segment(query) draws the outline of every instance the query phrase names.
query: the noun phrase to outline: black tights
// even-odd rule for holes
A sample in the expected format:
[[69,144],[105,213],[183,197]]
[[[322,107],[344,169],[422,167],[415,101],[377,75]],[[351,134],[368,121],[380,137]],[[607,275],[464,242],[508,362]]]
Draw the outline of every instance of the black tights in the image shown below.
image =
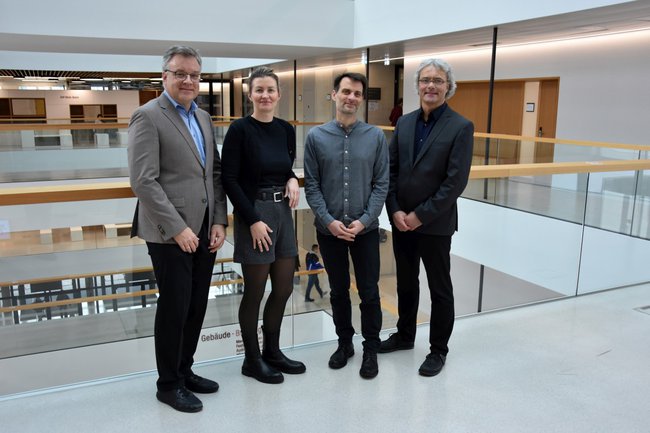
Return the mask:
[[242,270],[244,281],[244,292],[239,311],[239,320],[246,353],[249,357],[259,354],[259,346],[257,338],[257,328],[260,306],[264,294],[267,279],[270,273],[272,288],[265,305],[263,316],[263,322],[264,330],[269,333],[279,333],[286,303],[293,290],[293,278],[296,259],[292,257],[278,258],[272,264],[242,264]]

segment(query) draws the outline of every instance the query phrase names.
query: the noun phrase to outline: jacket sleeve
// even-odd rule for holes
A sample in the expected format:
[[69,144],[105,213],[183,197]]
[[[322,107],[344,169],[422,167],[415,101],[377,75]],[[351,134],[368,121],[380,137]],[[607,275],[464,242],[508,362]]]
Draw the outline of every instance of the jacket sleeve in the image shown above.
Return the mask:
[[316,219],[324,228],[336,219],[329,213],[321,188],[321,182],[318,155],[317,154],[316,144],[313,139],[313,135],[308,133],[305,144],[304,155],[304,183],[305,195],[308,203],[313,212]]
[[400,209],[397,197],[397,190],[398,186],[397,182],[399,173],[400,162],[399,145],[399,130],[401,119],[398,122],[391,139],[388,151],[389,155],[389,184],[386,205],[388,216],[392,222],[392,215]]
[[[216,145],[215,144],[213,163],[213,178],[214,198],[213,225],[216,224],[228,225],[227,208],[227,203],[226,194],[223,186],[222,177],[222,167],[220,155]],[[214,133],[213,136],[213,143],[217,143],[214,139]]]
[[247,175],[241,172],[244,159],[254,157],[246,154],[245,147],[245,135],[244,128],[239,123],[235,122],[229,127],[225,137],[222,151],[223,155],[221,166],[223,187],[234,208],[235,212],[250,226],[261,220],[240,184],[240,177]]
[[130,181],[131,187],[139,201],[140,205],[147,210],[147,214],[152,220],[152,224],[156,226],[165,240],[169,240],[186,228],[187,224],[171,202],[158,180],[160,176],[160,138],[157,127],[146,110],[139,109],[135,111],[130,121],[128,136],[128,160]]

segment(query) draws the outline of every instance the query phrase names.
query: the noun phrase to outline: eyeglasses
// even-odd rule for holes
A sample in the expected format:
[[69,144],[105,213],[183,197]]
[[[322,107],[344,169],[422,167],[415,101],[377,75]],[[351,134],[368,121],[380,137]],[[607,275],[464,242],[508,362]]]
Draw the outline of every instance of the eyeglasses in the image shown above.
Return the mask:
[[179,71],[173,71],[168,69],[164,70],[167,72],[171,72],[174,76],[176,80],[180,81],[184,81],[189,77],[192,82],[198,82],[202,79],[200,74],[192,74]]
[[439,78],[422,78],[417,81],[422,85],[427,86],[430,84],[433,84],[438,87],[442,86],[448,82],[444,80]]

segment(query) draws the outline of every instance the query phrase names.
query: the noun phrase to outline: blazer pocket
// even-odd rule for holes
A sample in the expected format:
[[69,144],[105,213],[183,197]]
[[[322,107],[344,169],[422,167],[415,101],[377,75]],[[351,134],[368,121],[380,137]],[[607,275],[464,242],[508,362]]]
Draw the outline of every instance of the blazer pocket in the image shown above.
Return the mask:
[[185,201],[184,197],[179,197],[175,198],[171,198],[169,199],[175,208],[180,208],[185,207]]

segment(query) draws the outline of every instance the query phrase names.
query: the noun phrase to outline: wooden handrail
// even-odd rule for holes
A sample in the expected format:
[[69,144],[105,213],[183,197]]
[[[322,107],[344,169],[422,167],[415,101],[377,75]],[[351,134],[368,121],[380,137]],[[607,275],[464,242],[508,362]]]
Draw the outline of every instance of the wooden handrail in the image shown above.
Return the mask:
[[[67,305],[79,304],[89,302],[112,300],[120,299],[133,298],[157,294],[160,290],[156,289],[149,289],[135,292],[131,292],[75,298],[45,302],[34,303],[8,307],[0,307],[0,313],[9,313],[17,311],[30,310],[37,310]],[[243,283],[243,277],[235,279],[211,282],[212,287]],[[320,269],[309,271],[297,271],[293,274],[296,276],[324,273],[324,269]],[[33,283],[44,280],[43,279],[30,281]],[[0,286],[10,285],[8,283],[0,283]],[[47,281],[53,281],[52,278],[48,278]],[[129,273],[133,272],[133,269],[126,272]],[[225,259],[231,261],[233,259]]]
[[522,136],[512,135],[474,132],[474,139],[479,138],[502,139],[516,141],[532,141],[541,143],[560,144],[583,146],[605,148],[610,148],[634,150],[650,151],[650,145],[613,143],[593,141],[566,139]]
[[536,176],[558,174],[581,173],[646,170],[650,169],[650,159],[642,159],[640,160],[617,160],[574,162],[540,163],[518,164],[486,165],[472,166],[470,175],[470,179],[502,178],[516,176]]
[[[0,188],[0,206],[93,200],[126,198],[135,197],[128,182],[124,181],[101,183],[64,185],[33,187],[16,187]],[[650,159],[641,159],[639,160],[617,160],[573,162],[517,164],[489,165],[475,165],[471,167],[470,179],[502,178],[513,176],[533,176],[557,174],[647,170],[650,169]],[[299,182],[303,184],[304,180],[300,177]]]

